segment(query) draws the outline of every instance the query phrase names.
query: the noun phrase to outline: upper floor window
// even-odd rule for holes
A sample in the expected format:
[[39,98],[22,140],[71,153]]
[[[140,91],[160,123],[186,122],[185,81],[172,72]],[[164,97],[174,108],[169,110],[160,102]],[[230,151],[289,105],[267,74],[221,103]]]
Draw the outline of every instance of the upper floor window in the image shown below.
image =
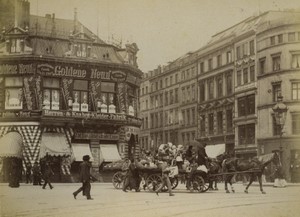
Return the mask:
[[195,87],[194,83],[191,87],[191,100],[194,101],[195,99]]
[[165,78],[165,87],[168,87],[168,78]]
[[178,88],[176,88],[175,91],[175,103],[178,103]]
[[291,42],[295,41],[296,39],[296,33],[294,32],[290,33],[288,33],[288,41]]
[[280,83],[276,83],[272,85],[273,91],[273,102],[277,102],[278,100],[278,96],[281,96],[281,85]]
[[218,134],[222,134],[223,132],[223,112],[221,111],[219,112],[217,112],[217,130]]
[[227,95],[230,95],[232,92],[232,78],[231,74],[227,74],[226,77],[226,87]]
[[255,144],[255,124],[249,124],[245,125],[242,125],[238,127],[238,137],[239,145],[251,144]]
[[300,82],[293,82],[292,85],[292,100],[300,100]]
[[208,114],[208,131],[210,135],[212,135],[214,131],[214,115],[215,114],[212,113]]
[[272,36],[270,39],[270,43],[271,45],[275,45],[275,36]]
[[296,113],[298,114],[292,114],[292,133],[295,134],[299,135],[300,133],[300,114]]
[[272,59],[273,71],[277,71],[280,70],[281,57],[279,56],[276,56],[272,57]]
[[249,44],[250,50],[250,55],[253,55],[255,53],[255,49],[254,40],[252,40],[252,42],[251,40]]
[[185,93],[185,88],[182,88],[182,102],[186,101],[185,100],[185,96],[186,98]]
[[200,93],[199,94],[200,98],[200,102],[206,101],[205,100],[205,84],[206,83],[202,82],[201,81],[199,89]]
[[223,96],[223,78],[224,77],[220,76],[218,77],[217,78],[217,96],[218,98]]
[[240,86],[241,84],[241,80],[242,82],[241,78],[242,80],[242,73],[240,69],[238,72],[237,70],[237,86]]
[[170,76],[170,85],[173,85],[173,76]]
[[281,34],[277,36],[278,38],[278,43],[282,43],[283,41],[283,34]]
[[237,59],[240,59],[241,57],[241,47],[239,46],[237,47],[236,48],[236,53]]
[[169,105],[168,104],[168,92],[166,90],[165,95],[165,106]]
[[265,64],[266,60],[267,59],[263,58],[259,60],[259,70],[260,74],[264,74],[265,72]]
[[218,55],[217,58],[217,65],[218,67],[222,66],[222,55]]
[[[75,55],[78,57],[89,57],[90,55],[90,50],[91,50],[90,46],[87,46],[87,44],[79,43],[75,44],[74,45]],[[104,56],[106,57],[104,58],[109,58],[109,56]],[[108,55],[108,53],[106,54]]]
[[175,84],[179,83],[178,82],[178,74],[175,74]]
[[209,99],[213,99],[214,97],[214,81],[215,80],[212,79],[208,80],[208,93]]
[[204,71],[204,62],[201,62],[200,65],[200,73],[203,73]]
[[[73,106],[72,104],[73,111],[82,111],[87,112],[88,110],[88,81],[84,80],[74,80],[73,87]],[[101,94],[102,95],[101,98],[102,99],[101,106],[107,105],[108,103],[108,96]],[[102,82],[101,85],[102,86]],[[101,88],[102,91],[102,87]]]
[[246,84],[248,83],[248,68],[244,68],[243,71],[243,83]]
[[7,41],[8,45],[7,43],[7,51],[11,53],[19,53],[24,51],[24,41],[25,40],[21,39],[12,38]]
[[206,130],[205,125],[205,115],[201,115],[200,118],[200,134],[201,136],[205,136],[205,128]]
[[190,86],[189,86],[186,88],[187,92],[187,98],[186,96],[188,102],[189,100],[190,102],[191,97]]
[[[106,113],[116,113],[116,102],[115,87],[115,83],[109,82],[101,82],[101,100],[102,98],[101,107],[101,112]],[[135,108],[136,96],[135,91],[133,87],[129,87],[128,90],[128,114],[134,116],[135,113],[134,108]]]
[[255,66],[253,65],[251,66],[250,67],[250,82],[253,82],[255,79]]
[[253,114],[255,114],[255,96],[254,94],[243,97],[239,98],[238,99],[238,114],[239,116],[243,116]]
[[53,78],[44,78],[43,83],[43,107],[44,109],[55,110],[59,110],[60,100],[60,94],[59,87],[60,89],[59,83],[59,79]]
[[208,60],[208,70],[212,70],[213,66],[212,65],[212,58]]
[[226,62],[229,63],[232,61],[232,56],[231,51],[228,51],[226,54]]
[[5,80],[5,109],[16,109],[18,110],[23,108],[23,78],[21,77],[6,77]]
[[292,68],[300,68],[300,53],[296,54],[292,54]]
[[226,126],[227,132],[232,132],[233,121],[232,110],[226,110]]

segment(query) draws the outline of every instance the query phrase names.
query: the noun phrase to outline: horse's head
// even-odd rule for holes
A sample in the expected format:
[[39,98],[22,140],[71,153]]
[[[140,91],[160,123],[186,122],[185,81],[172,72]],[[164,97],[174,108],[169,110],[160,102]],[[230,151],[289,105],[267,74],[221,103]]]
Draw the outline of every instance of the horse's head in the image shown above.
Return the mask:
[[276,151],[277,152],[273,152],[273,156],[272,161],[275,165],[276,166],[281,166],[282,164],[281,163],[280,154]]

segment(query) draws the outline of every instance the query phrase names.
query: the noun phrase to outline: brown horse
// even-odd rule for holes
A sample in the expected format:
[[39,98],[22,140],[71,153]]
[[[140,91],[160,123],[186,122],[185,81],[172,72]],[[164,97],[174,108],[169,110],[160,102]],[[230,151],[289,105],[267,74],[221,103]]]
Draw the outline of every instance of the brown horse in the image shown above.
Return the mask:
[[[272,162],[276,165],[280,165],[280,161],[279,154],[276,152],[273,153],[264,155],[248,160],[236,158],[230,158],[223,161],[222,165],[222,169],[224,173],[229,172],[240,172],[255,171],[253,172],[249,172],[250,179],[249,183],[244,191],[246,193],[248,193],[248,189],[257,176],[260,188],[260,191],[264,194],[267,192],[263,191],[262,182],[262,175],[266,166]],[[226,193],[230,193],[227,186],[228,182],[231,186],[232,192],[234,192],[234,189],[232,185],[232,179],[234,175],[235,174],[228,174],[230,175],[225,175],[225,187]]]
[[[219,155],[215,158],[210,158],[208,163],[209,173],[210,174],[217,174],[221,172],[222,170],[222,163],[224,160],[229,158],[229,154],[225,152],[225,153]],[[209,190],[218,190],[217,185],[218,180],[216,179],[217,175],[215,178],[211,178],[209,181]],[[213,185],[214,182],[214,187]]]

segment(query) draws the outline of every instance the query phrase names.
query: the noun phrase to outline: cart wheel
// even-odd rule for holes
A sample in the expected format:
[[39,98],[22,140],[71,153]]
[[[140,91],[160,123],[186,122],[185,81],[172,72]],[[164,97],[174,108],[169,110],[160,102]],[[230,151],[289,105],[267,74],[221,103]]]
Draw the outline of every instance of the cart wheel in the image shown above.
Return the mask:
[[205,192],[209,189],[209,183],[206,183],[204,179],[201,175],[197,175],[199,176],[195,176],[192,183],[193,187],[193,189],[199,191],[200,193]]
[[162,184],[162,179],[160,175],[156,174],[152,174],[148,176],[146,180],[146,185],[149,191],[154,191],[159,188]]
[[117,189],[122,189],[123,185],[124,177],[123,173],[120,171],[118,172],[117,172],[113,175],[112,180],[113,186]]

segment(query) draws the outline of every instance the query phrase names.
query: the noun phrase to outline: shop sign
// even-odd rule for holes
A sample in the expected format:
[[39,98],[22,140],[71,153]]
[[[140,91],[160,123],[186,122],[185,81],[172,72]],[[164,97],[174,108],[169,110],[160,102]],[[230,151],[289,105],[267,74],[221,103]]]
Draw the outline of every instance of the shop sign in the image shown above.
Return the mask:
[[4,112],[0,112],[0,117],[3,118],[23,118],[36,116],[33,113],[29,111],[25,112],[22,111],[18,112],[12,112],[6,111]]
[[35,73],[35,69],[34,64],[1,64],[0,67],[0,74],[4,75],[8,75],[25,74],[31,74]]
[[117,82],[124,82],[126,79],[126,73],[121,71],[113,71],[111,75],[112,80],[113,80]]
[[77,139],[87,139],[104,140],[119,140],[119,135],[117,134],[99,133],[101,132],[97,133],[95,132],[93,133],[79,132],[75,132],[74,134],[74,138]]

